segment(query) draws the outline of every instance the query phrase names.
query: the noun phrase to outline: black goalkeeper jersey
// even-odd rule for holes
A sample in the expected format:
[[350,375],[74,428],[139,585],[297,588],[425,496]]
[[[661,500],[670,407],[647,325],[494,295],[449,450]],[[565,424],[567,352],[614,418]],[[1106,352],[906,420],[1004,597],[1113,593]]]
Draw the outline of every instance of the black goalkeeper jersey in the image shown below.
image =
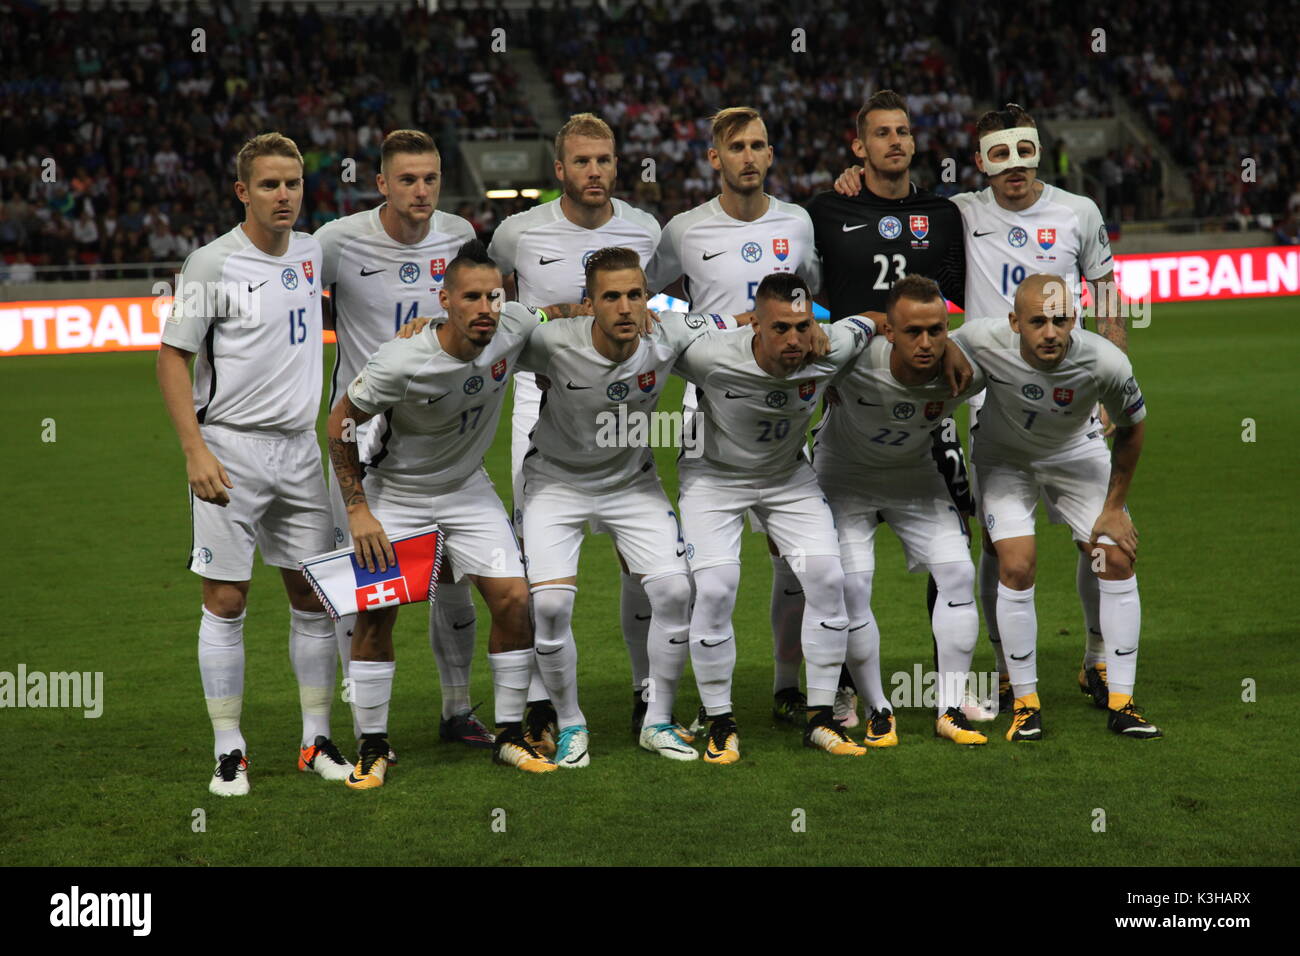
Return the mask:
[[906,274],[919,274],[937,281],[944,296],[959,306],[963,306],[966,267],[961,213],[954,202],[912,185],[910,195],[902,199],[883,199],[864,187],[857,197],[847,197],[830,190],[816,195],[806,207],[814,225],[814,241],[823,265],[823,285],[832,319],[867,311],[883,311],[891,284]]

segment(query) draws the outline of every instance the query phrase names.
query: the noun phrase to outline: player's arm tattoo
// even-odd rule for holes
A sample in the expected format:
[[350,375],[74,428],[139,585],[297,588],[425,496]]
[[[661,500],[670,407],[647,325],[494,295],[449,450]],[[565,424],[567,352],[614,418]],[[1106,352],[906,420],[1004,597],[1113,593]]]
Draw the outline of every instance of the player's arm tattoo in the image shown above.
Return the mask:
[[548,319],[565,318],[573,318],[591,314],[590,309],[576,303],[559,303],[557,304],[547,305],[542,308]]
[[332,410],[327,427],[329,457],[337,479],[342,499],[347,509],[367,502],[361,479],[362,475],[356,431],[357,427],[371,416],[357,408],[345,393]]
[[1097,332],[1127,353],[1127,327],[1119,307],[1119,289],[1112,272],[1097,279],[1092,286],[1092,294],[1096,318]]
[[1118,427],[1115,434],[1112,456],[1111,472],[1105,503],[1105,508],[1121,508],[1125,504],[1141,452],[1144,436],[1144,421],[1134,425]]

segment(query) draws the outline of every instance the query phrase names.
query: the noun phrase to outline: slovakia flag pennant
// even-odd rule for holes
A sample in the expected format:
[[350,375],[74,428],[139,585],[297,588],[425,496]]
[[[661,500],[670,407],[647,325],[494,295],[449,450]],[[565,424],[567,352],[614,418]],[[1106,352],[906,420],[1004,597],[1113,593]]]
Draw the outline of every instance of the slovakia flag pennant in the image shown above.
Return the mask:
[[397,560],[384,570],[369,571],[357,559],[351,546],[300,562],[303,572],[328,613],[336,622],[343,616],[361,611],[434,600],[443,556],[443,537],[436,524],[414,532],[389,539]]

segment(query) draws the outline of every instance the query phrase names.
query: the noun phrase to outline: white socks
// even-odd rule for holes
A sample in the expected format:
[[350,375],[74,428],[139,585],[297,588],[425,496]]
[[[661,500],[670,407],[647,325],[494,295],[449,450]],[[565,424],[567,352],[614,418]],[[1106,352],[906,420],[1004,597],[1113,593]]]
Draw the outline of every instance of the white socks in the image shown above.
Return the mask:
[[291,661],[298,683],[302,716],[302,747],[313,744],[317,736],[330,737],[330,713],[335,674],[336,634],[333,622],[325,611],[307,612],[290,607],[291,619],[289,649]]
[[1086,644],[1084,662],[1086,667],[1106,660],[1106,649],[1100,626],[1100,595],[1097,578],[1091,567],[1092,559],[1088,553],[1079,552],[1076,570],[1076,584],[1084,616]]
[[846,650],[846,662],[859,693],[872,709],[882,710],[889,706],[883,689],[879,663],[880,649],[880,635],[871,607],[873,571],[846,573],[844,588],[846,608],[849,622]]
[[702,704],[710,717],[731,712],[731,689],[736,657],[736,647],[731,621],[740,574],[740,564],[727,564],[694,570],[695,602],[689,625],[690,656]]
[[198,655],[201,678],[208,711],[215,735],[214,757],[219,760],[222,755],[238,749],[247,754],[247,747],[239,727],[244,681],[244,652],[242,631],[244,615],[231,619],[218,617],[204,606],[199,630]]
[[678,684],[690,651],[689,635],[691,587],[687,574],[675,572],[643,581],[653,611],[647,643],[650,673],[649,682],[643,691],[643,698],[648,704],[643,726],[670,722]]
[[1007,666],[1001,641],[997,613],[997,601],[999,585],[999,568],[997,556],[981,548],[978,576],[978,593],[980,606],[989,636],[989,640],[995,651],[996,664],[999,674],[1008,674]]
[[468,580],[459,582],[439,582],[435,600],[430,609],[429,632],[431,649],[438,669],[442,696],[441,718],[447,718],[470,711],[469,689],[471,665],[475,646],[476,614]]
[[521,649],[506,652],[490,653],[488,659],[493,678],[495,723],[498,727],[522,722],[528,695],[529,682],[535,671],[535,655],[533,649]]
[[1126,579],[1117,581],[1099,580],[1101,629],[1105,638],[1108,686],[1111,693],[1132,694],[1135,683],[1141,620],[1141,610],[1136,575]]
[[573,609],[577,588],[572,585],[549,584],[532,588],[532,603],[535,621],[535,650],[537,665],[545,685],[548,696],[555,708],[559,727],[563,728],[575,725],[585,725],[585,717],[578,705],[577,684],[577,650],[571,627]]
[[803,659],[801,638],[804,598],[802,586],[786,560],[778,555],[771,555],[773,574],[771,602],[771,624],[773,636],[774,666],[773,692],[799,686],[799,671]]
[[355,660],[350,663],[349,675],[352,681],[353,709],[361,734],[387,734],[389,706],[395,669],[395,662],[365,661]]
[[802,558],[803,569],[797,572],[804,590],[805,606],[802,624],[802,645],[805,662],[808,707],[833,707],[841,670],[846,658],[849,621],[845,605],[844,582],[839,556],[808,555]]
[[620,613],[622,633],[628,652],[631,665],[633,688],[640,691],[650,672],[647,644],[652,617],[652,604],[637,574],[621,573]]
[[938,593],[932,615],[932,628],[937,644],[938,692],[937,709],[940,716],[950,707],[961,707],[979,629],[979,616],[975,606],[974,583],[975,571],[973,563],[967,560],[930,565],[929,570],[937,585]]
[[1022,697],[1036,692],[1036,647],[1037,625],[1034,601],[1034,586],[1022,591],[1013,590],[999,582],[997,586],[996,619],[1007,658],[1007,664],[1015,697]]

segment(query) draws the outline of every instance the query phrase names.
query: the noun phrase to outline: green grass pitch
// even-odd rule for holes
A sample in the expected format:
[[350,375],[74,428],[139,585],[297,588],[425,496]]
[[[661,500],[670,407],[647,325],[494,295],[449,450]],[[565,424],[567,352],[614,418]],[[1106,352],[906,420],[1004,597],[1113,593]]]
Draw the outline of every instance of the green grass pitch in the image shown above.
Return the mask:
[[[850,761],[804,749],[798,731],[775,726],[770,716],[769,562],[762,537],[746,533],[735,625],[740,652],[734,692],[744,760],[733,768],[671,763],[639,750],[629,732],[630,676],[618,625],[616,564],[607,537],[587,539],[575,618],[582,699],[593,730],[591,768],[537,778],[492,765],[488,756],[437,740],[438,691],[421,605],[399,619],[391,737],[402,759],[382,791],[356,792],[295,771],[299,704],[287,656],[287,607],[276,571],[257,567],[246,626],[247,674],[243,725],[252,761],[250,798],[222,800],[208,794],[211,740],[196,664],[199,583],[182,565],[190,539],[183,462],[155,385],[151,353],[0,361],[5,461],[1,670],[103,671],[106,701],[98,720],[70,710],[0,709],[0,863],[11,865],[665,864],[854,865],[923,864],[1257,865],[1298,863],[1295,741],[1298,618],[1292,587],[1300,347],[1294,298],[1159,307],[1148,328],[1131,331],[1131,352],[1150,407],[1148,439],[1130,504],[1143,539],[1139,567],[1144,625],[1137,698],[1168,736],[1146,744],[1115,738],[1074,684],[1083,645],[1072,548],[1064,527],[1040,525],[1040,686],[1047,737],[1040,745],[1009,746],[1000,717],[987,747],[966,751],[932,737],[929,710],[900,711],[900,747]],[[882,535],[875,594],[886,678],[932,658],[922,576],[907,575],[894,536]],[[491,712],[485,616],[481,611],[473,694]],[[508,429],[503,426],[487,464],[499,490],[508,491]],[[688,676],[676,714],[689,718],[698,701]],[[350,738],[346,706],[335,702],[334,736]],[[975,666],[992,669],[992,652],[982,633]],[[660,456],[670,496],[676,487],[670,454]],[[46,418],[55,420],[56,442],[41,441]],[[1256,422],[1256,441],[1242,441],[1246,418]],[[1254,681],[1256,700],[1242,701],[1245,680]],[[206,828],[196,833],[194,810],[205,810]]]

